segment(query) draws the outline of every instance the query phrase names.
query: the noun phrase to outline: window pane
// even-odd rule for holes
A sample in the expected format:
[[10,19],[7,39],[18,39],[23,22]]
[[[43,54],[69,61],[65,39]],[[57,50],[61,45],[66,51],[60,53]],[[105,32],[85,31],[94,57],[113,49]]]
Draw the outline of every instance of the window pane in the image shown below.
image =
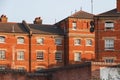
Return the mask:
[[18,51],[17,56],[17,60],[24,60],[24,51]]
[[62,45],[62,39],[55,39],[55,44],[58,45]]
[[105,22],[105,28],[108,29],[113,29],[114,27],[114,23],[112,22]]
[[17,43],[20,44],[24,44],[24,38],[22,37],[18,37],[17,39]]
[[6,59],[5,58],[5,51],[4,50],[0,50],[0,60]]
[[75,39],[74,42],[75,45],[80,45],[81,44],[81,40],[79,39]]
[[114,40],[112,39],[106,39],[105,42],[105,49],[114,49]]
[[55,55],[55,59],[58,61],[62,61],[62,53],[60,52],[56,52]]
[[44,39],[42,38],[38,38],[37,40],[37,44],[43,44],[44,43]]
[[77,27],[76,22],[73,22],[72,25],[72,29],[76,29]]
[[44,56],[42,51],[38,51],[37,54],[37,60],[43,60]]
[[1,36],[0,37],[0,43],[4,43],[5,41],[5,37]]
[[77,53],[74,53],[74,61],[81,61],[81,54],[79,52],[75,52]]
[[87,39],[86,42],[87,47],[88,46],[92,46],[92,40],[91,39]]

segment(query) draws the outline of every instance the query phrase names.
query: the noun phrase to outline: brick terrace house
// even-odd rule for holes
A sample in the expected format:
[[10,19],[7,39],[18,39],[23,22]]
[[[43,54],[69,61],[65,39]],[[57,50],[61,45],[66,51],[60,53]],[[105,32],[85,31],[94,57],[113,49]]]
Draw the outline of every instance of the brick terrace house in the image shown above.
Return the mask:
[[71,64],[75,64],[86,61],[90,61],[95,59],[95,55],[94,48],[95,42],[94,37],[95,39],[95,35],[93,31],[94,30],[89,30],[92,28],[90,24],[91,22],[92,20],[93,22],[93,17],[94,15],[90,13],[88,13],[84,11],[80,10],[81,11],[76,12],[70,16],[63,20],[57,23],[56,25],[60,26],[64,31],[65,33],[65,47],[66,51],[65,53],[67,61],[66,63]]
[[63,31],[59,28],[54,25],[42,25],[39,23],[39,19],[40,20],[38,17],[35,21],[34,24],[28,24],[24,21],[21,23],[11,23],[7,22],[7,17],[3,15],[1,16],[0,29],[0,69],[10,68],[15,69],[23,69],[31,72],[32,71],[41,69],[46,68],[48,68],[52,66],[56,67],[59,66],[63,66],[64,64],[64,58],[63,60],[64,54],[64,38]]
[[81,62],[94,60],[94,44],[95,46],[94,39],[94,32],[91,32],[90,29],[91,29],[90,22],[93,21],[93,14],[88,13],[81,10],[72,15],[65,19],[53,25],[48,25],[42,24],[42,21],[40,17],[35,18],[34,23],[32,24],[28,24],[24,21],[21,22],[23,23],[15,23],[7,22],[7,17],[4,15],[1,16],[0,21],[0,68],[3,69],[7,68],[18,69],[22,69],[26,70],[30,72],[32,71],[50,68],[64,66],[68,64],[72,64],[81,63]]
[[95,37],[96,37],[95,39],[96,43],[95,41],[96,47],[95,45],[96,60],[99,61],[110,63],[116,62],[120,62],[120,44],[119,46],[120,42],[120,27],[119,29],[120,25],[120,0],[116,0],[117,2],[117,8],[106,12],[100,14],[96,16],[95,16],[94,20],[95,18]]

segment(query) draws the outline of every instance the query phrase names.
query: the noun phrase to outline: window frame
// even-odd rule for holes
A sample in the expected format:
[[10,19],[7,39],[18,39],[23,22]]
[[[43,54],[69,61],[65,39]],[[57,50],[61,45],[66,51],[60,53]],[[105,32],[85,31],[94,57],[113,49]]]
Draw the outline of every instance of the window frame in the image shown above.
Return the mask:
[[107,21],[104,23],[105,29],[106,30],[110,30],[114,29],[114,22],[112,21]]
[[114,63],[115,62],[115,58],[111,57],[105,57],[104,60],[105,63]]
[[61,51],[56,51],[55,54],[55,60],[58,62],[62,62],[63,58],[63,55]]
[[104,44],[105,50],[114,50],[114,42],[115,42],[113,38],[109,39],[111,38],[107,39],[104,40]]
[[6,51],[4,50],[0,50],[0,60],[5,60],[6,58]]
[[5,37],[4,36],[0,36],[0,43],[5,43]]
[[[25,42],[25,41],[24,37],[17,37],[17,44],[24,44]],[[23,40],[22,42],[20,41]]]
[[25,58],[25,52],[23,51],[18,51],[17,54],[17,60],[23,61]]
[[[81,60],[81,52],[75,52],[74,55],[74,61],[76,62],[80,62]],[[78,57],[78,55],[79,55],[79,56]]]
[[77,23],[78,22],[74,21],[72,23],[72,30],[76,30],[77,28]]
[[[41,61],[45,60],[44,59],[44,52],[42,51],[37,51],[36,54],[36,60]],[[39,55],[38,56],[38,54],[39,54]]]
[[[37,38],[36,40],[37,44],[43,45],[44,43],[44,38]],[[39,40],[40,40],[40,41],[39,42]]]
[[[81,45],[81,39],[74,39],[74,45]],[[79,40],[79,41],[78,42],[78,40]]]
[[62,45],[62,39],[60,38],[55,38],[55,45],[60,46]]
[[[91,39],[86,39],[86,46],[92,46],[93,44],[93,40]],[[89,42],[88,43],[88,41],[89,41]]]

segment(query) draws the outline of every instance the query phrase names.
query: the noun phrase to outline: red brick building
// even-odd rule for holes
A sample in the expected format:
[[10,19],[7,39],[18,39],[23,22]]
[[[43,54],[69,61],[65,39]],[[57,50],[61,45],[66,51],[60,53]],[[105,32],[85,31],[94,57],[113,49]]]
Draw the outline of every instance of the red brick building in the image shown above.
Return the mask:
[[59,22],[56,24],[59,26],[63,29],[64,29],[65,35],[65,43],[66,41],[65,45],[66,51],[65,53],[67,61],[66,63],[70,64],[74,64],[79,63],[85,61],[90,61],[95,59],[95,55],[94,51],[95,39],[94,41],[95,36],[93,31],[90,29],[92,28],[90,24],[93,20],[93,17],[94,15],[81,10],[79,11],[74,13],[74,14]]
[[117,4],[117,8],[106,12],[100,14],[96,16],[95,16],[94,20],[95,18],[95,39],[96,43],[95,41],[96,47],[95,45],[96,60],[101,61],[108,62],[106,63],[120,62],[120,44],[119,46],[120,42],[120,27],[119,29],[120,25],[120,0],[116,0]]
[[19,69],[23,69],[29,71],[29,72],[42,69],[57,67],[64,66],[68,64],[74,64],[86,61],[89,61],[94,60],[94,44],[95,46],[94,39],[94,32],[91,32],[90,29],[91,29],[90,22],[93,21],[93,14],[88,13],[81,10],[82,11],[76,12],[76,13],[61,21],[53,25],[48,25],[42,24],[42,21],[40,17],[36,18],[33,24],[28,24],[24,21],[21,23],[13,23],[7,22],[7,17],[4,15],[1,16],[0,21],[0,68],[2,69],[6,68]]

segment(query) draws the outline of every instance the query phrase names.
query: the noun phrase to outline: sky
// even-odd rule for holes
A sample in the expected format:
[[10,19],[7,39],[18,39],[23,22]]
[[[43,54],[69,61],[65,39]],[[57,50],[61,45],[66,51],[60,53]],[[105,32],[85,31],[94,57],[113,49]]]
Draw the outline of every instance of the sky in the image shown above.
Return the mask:
[[[64,19],[72,14],[73,14],[77,11],[81,10],[82,8],[82,10],[90,13],[92,12],[91,9],[91,0],[0,0],[0,17],[3,14],[7,16],[8,18],[8,22],[16,22],[21,23],[23,19],[24,20],[28,23],[33,23],[34,19],[37,17],[41,17],[42,21],[43,19],[43,24],[55,24],[53,23],[58,22],[62,20],[63,19]],[[93,14],[99,14],[110,10],[116,8],[116,0],[93,0]]]

